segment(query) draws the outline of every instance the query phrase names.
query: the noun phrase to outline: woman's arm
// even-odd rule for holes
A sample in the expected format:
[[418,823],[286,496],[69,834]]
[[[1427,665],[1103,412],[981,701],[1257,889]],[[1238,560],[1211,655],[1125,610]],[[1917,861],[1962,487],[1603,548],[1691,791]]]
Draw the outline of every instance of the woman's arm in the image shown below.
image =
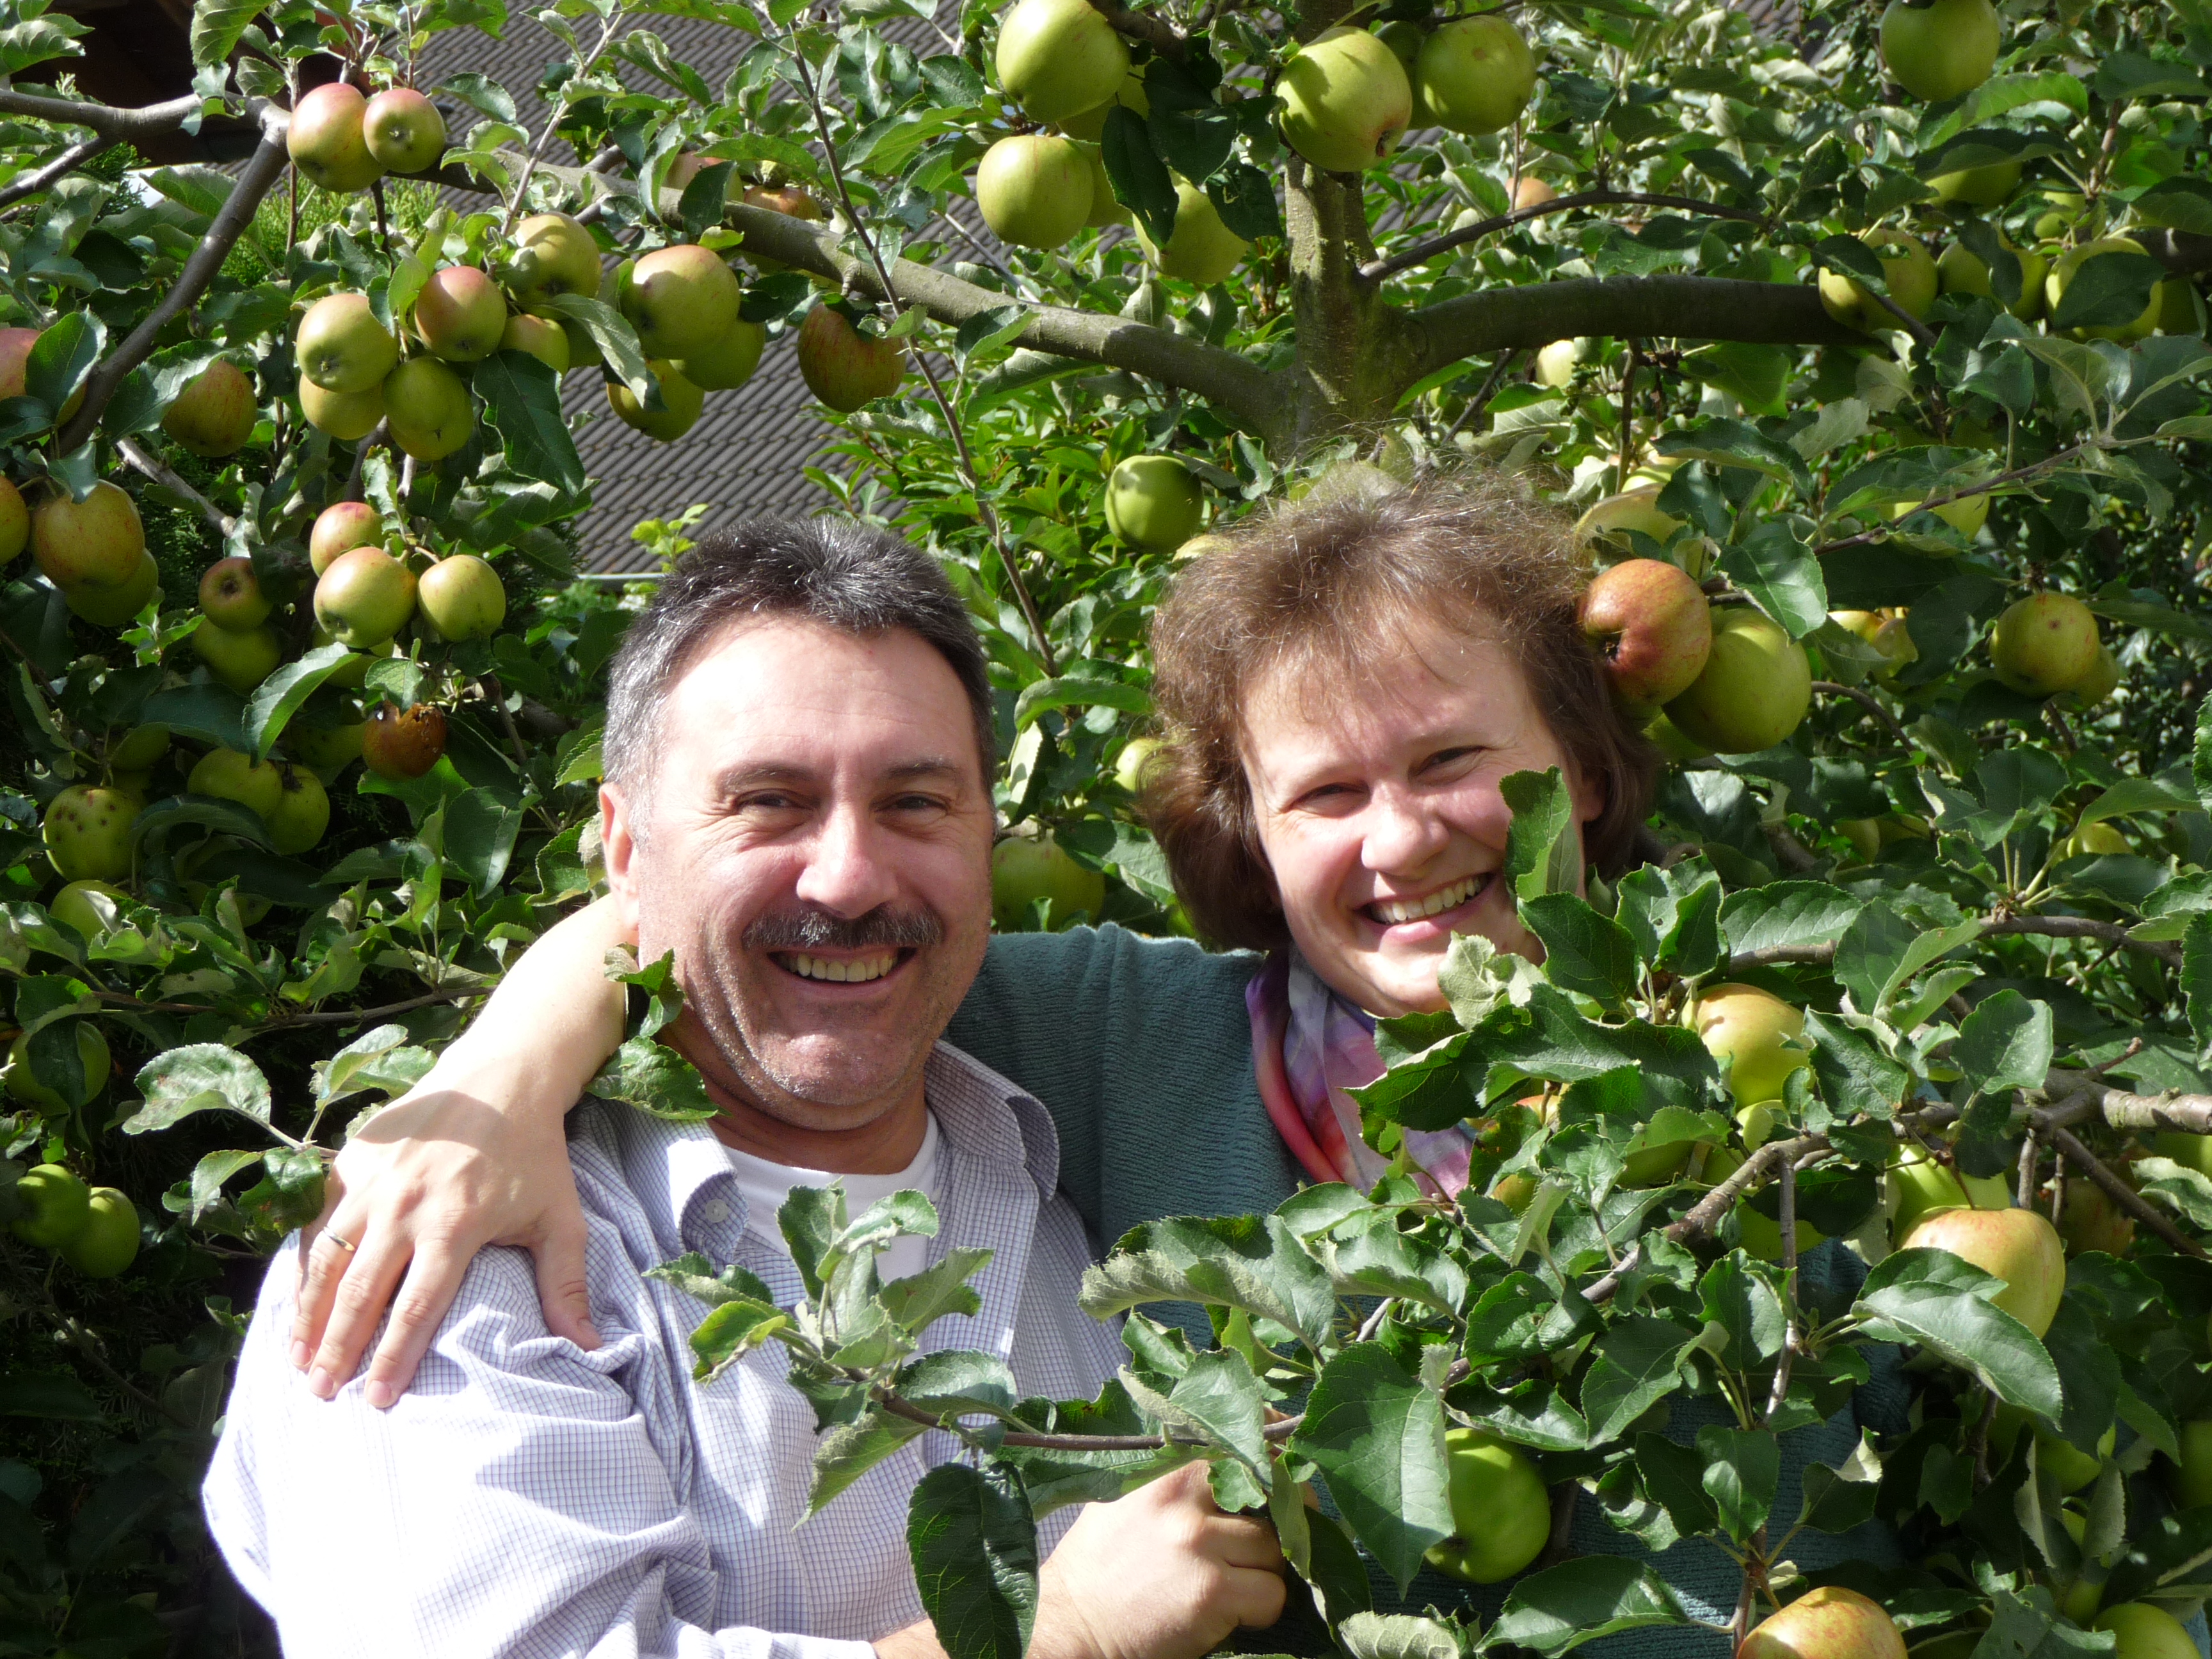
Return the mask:
[[471,1024],[415,1089],[363,1125],[337,1157],[323,1218],[308,1233],[289,1357],[325,1400],[350,1377],[389,1306],[392,1316],[365,1380],[368,1403],[386,1407],[405,1391],[472,1258],[486,1244],[516,1244],[532,1250],[548,1328],[587,1348],[597,1347],[584,1272],[585,1227],[568,1160],[562,1119],[623,1036],[623,993],[603,971],[606,951],[629,939],[611,902],[602,900],[553,927],[517,961]]

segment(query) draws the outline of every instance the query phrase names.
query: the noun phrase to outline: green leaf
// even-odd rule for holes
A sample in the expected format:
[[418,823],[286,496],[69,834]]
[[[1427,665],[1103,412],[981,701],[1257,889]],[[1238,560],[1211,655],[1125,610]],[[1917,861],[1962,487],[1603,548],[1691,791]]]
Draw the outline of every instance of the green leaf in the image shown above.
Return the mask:
[[1874,1517],[1880,1489],[1878,1482],[1857,1478],[1820,1463],[1808,1463],[1802,1470],[1802,1504],[1798,1524],[1830,1534],[1845,1534]]
[[1717,1508],[1704,1484],[1704,1461],[1695,1448],[1677,1444],[1662,1434],[1647,1430],[1638,1434],[1633,1443],[1635,1462],[1646,1495],[1666,1510],[1678,1533],[1688,1537],[1717,1530],[1720,1523]]
[[1652,1406],[1673,1392],[1696,1337],[1669,1321],[1644,1316],[1633,1316],[1617,1321],[1595,1346],[1595,1358],[1583,1380],[1583,1405],[1593,1444],[1613,1439]]
[[1619,1010],[1637,991],[1640,978],[1638,950],[1627,929],[1569,892],[1550,892],[1525,901],[1521,907],[1522,918],[1546,946],[1545,971],[1554,984],[1591,997],[1611,1009]]
[[718,1272],[703,1255],[690,1251],[672,1261],[647,1269],[644,1276],[669,1285],[712,1308],[738,1300],[774,1306],[776,1298],[766,1285],[748,1269],[733,1263]]
[[1837,941],[1856,917],[1863,902],[1831,883],[1804,881],[1786,881],[1729,893],[1721,906],[1720,922],[1730,952],[1739,954],[1826,945]]
[[542,301],[542,307],[582,325],[605,358],[609,368],[642,404],[658,395],[658,383],[648,368],[633,327],[615,309],[597,299],[578,295],[553,295]]
[[1316,1350],[1326,1342],[1335,1310],[1334,1292],[1326,1269],[1302,1247],[1284,1220],[1273,1217],[1170,1218],[1140,1225],[1124,1236],[1107,1260],[1085,1271],[1079,1300],[1083,1310],[1099,1320],[1153,1302],[1185,1300],[1237,1309],[1285,1327]]
[[992,1258],[995,1252],[981,1248],[955,1247],[920,1273],[895,1280],[883,1286],[878,1294],[892,1320],[911,1334],[919,1334],[939,1318],[952,1315],[973,1316],[981,1307],[980,1296],[968,1283]]
[[625,1041],[588,1086],[588,1092],[607,1099],[620,1101],[670,1122],[697,1122],[713,1118],[718,1112],[697,1072],[678,1054],[651,1039],[634,1038]]
[[1913,976],[1945,955],[1979,937],[1982,923],[1972,919],[1948,928],[1923,930],[1915,927],[1883,902],[1867,903],[1838,939],[1833,973],[1851,995],[1854,1006],[1862,1012],[1875,1013]]
[[1447,1492],[1443,1400],[1431,1382],[1413,1374],[1383,1345],[1372,1341],[1351,1344],[1328,1363],[1314,1387],[1290,1449],[1315,1465],[1357,1539],[1403,1589],[1420,1567],[1424,1552],[1454,1531]]
[[1349,1614],[1334,1631],[1339,1645],[1349,1659],[1461,1659],[1461,1643],[1451,1629],[1437,1620],[1407,1614],[1381,1614],[1367,1609]]
[[106,327],[100,319],[88,309],[70,309],[40,333],[25,362],[24,392],[58,411],[83,383],[98,361],[106,341]]
[[856,1421],[834,1425],[817,1443],[811,1459],[806,1516],[808,1520],[882,1461],[929,1431],[927,1425],[872,1407]]
[[1174,179],[1155,149],[1145,119],[1118,103],[1109,110],[1101,134],[1102,159],[1116,199],[1132,209],[1157,243],[1164,244],[1172,234],[1178,204]]
[[268,1081],[252,1060],[226,1044],[202,1043],[172,1048],[156,1056],[137,1073],[137,1084],[148,1103],[122,1126],[126,1133],[142,1134],[168,1127],[187,1116],[206,1109],[229,1109],[265,1126],[270,1121],[272,1098]]
[[1024,688],[1016,703],[1014,716],[1017,732],[1029,727],[1046,711],[1068,707],[1108,707],[1145,717],[1152,711],[1150,691],[1141,685],[1100,677],[1069,676],[1036,681]]
[[1969,1084],[1984,1093],[2042,1087],[2054,1056],[2052,1012],[2048,1003],[2029,1000],[2008,988],[1994,994],[1978,1005],[1962,1024],[1952,1054]]
[[1911,1248],[1887,1256],[1870,1273],[1853,1310],[1873,1340],[1918,1343],[1948,1362],[1975,1374],[2002,1400],[2056,1421],[2063,1409],[2062,1390],[2055,1365],[2038,1339],[2022,1324],[1987,1299],[2002,1290],[2003,1282],[1947,1251]]
[[294,714],[350,653],[345,646],[334,643],[313,648],[283,666],[256,687],[244,713],[243,729],[254,760],[264,760]]
[[353,1079],[365,1068],[407,1042],[409,1034],[404,1026],[386,1024],[370,1030],[313,1067],[317,1103],[324,1103],[356,1091],[361,1087]]
[[995,1355],[981,1352],[952,1350],[923,1354],[903,1366],[894,1379],[894,1390],[907,1402],[935,1415],[981,1413],[1001,1416],[1012,1412],[1020,1397],[1015,1378],[1005,1361]]
[[2180,981],[2191,1028],[2200,1054],[2212,1049],[2212,911],[2201,911],[2191,916],[2182,936],[2184,956]]
[[690,1335],[690,1344],[697,1357],[693,1374],[697,1380],[712,1381],[748,1353],[769,1340],[791,1324],[790,1316],[772,1305],[738,1298],[716,1305]]
[[225,64],[248,26],[264,9],[268,0],[195,0],[189,35],[191,59],[195,68],[205,69]]
[[517,106],[505,88],[485,75],[474,71],[462,71],[447,76],[435,90],[450,94],[495,120],[511,125],[520,124]]
[[1571,793],[1557,767],[1540,773],[1521,771],[1502,779],[1498,791],[1514,816],[1509,832],[1504,875],[1518,900],[1526,901],[1547,893],[1576,891],[1583,877]]
[[1784,409],[1784,392],[1795,368],[1795,356],[1776,346],[1720,341],[1683,355],[1680,368],[1686,375],[1724,392],[1761,415],[1780,415]]
[[1796,638],[1802,638],[1820,627],[1827,619],[1829,602],[1821,564],[1808,544],[1796,537],[1784,520],[1771,518],[1759,523],[1740,542],[1723,549],[1718,562],[1722,572],[1753,597],[1758,605]]
[[1728,1346],[1717,1356],[1722,1364],[1745,1372],[1780,1355],[1788,1322],[1778,1291],[1740,1249],[1721,1259],[1705,1273],[1698,1285],[1705,1318],[1728,1334]]
[[1742,1430],[1709,1425],[1698,1431],[1697,1449],[1705,1462],[1702,1484],[1717,1504],[1722,1527],[1741,1545],[1766,1523],[1778,1484],[1781,1461],[1778,1437],[1765,1429]]
[[467,879],[478,897],[488,897],[497,889],[506,875],[514,846],[526,817],[521,806],[507,805],[489,789],[474,789],[452,799],[446,808],[444,849],[447,862]]
[[1893,1115],[1911,1094],[1914,1085],[1911,1071],[1883,1054],[1866,1036],[1842,1023],[1809,1009],[1806,1016],[1806,1036],[1813,1047],[1809,1066],[1830,1111],[1838,1117],[1866,1115],[1886,1119]]
[[919,1595],[948,1659],[1023,1659],[1036,1613],[1038,1558],[1035,1522],[1020,1475],[996,1463],[979,1470],[957,1462],[934,1468],[915,1486],[910,1502],[908,1538]]
[[1720,881],[1703,859],[1692,859],[1668,869],[1647,865],[1627,872],[1617,886],[1616,919],[1629,933],[1641,957],[1650,965],[1666,967],[1684,976],[1696,976],[1711,969],[1719,961],[1726,909]]
[[474,366],[471,385],[485,401],[489,421],[501,433],[508,462],[524,477],[542,479],[570,491],[581,490],[587,480],[562,408],[559,378],[549,366],[528,352],[510,349],[496,351]]
[[197,1163],[190,1179],[187,1220],[196,1223],[221,1200],[223,1184],[242,1170],[260,1164],[265,1154],[260,1151],[228,1150],[208,1153]]
[[2076,268],[2051,320],[2054,330],[2122,325],[2132,323],[2148,306],[2157,285],[2166,275],[2164,265],[2147,254],[2117,251],[2094,254]]
[[1649,1565],[1623,1557],[1593,1554],[1516,1580],[1484,1644],[1486,1650],[1507,1643],[1549,1656],[1565,1654],[1584,1644],[1620,1632],[1689,1622],[1673,1593]]

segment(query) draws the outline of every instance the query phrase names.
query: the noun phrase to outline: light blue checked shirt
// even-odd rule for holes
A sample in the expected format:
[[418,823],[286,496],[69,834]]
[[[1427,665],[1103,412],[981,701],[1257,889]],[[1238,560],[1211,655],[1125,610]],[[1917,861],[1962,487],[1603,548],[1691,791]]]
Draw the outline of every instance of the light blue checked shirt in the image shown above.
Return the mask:
[[[745,1206],[720,1142],[703,1127],[669,1125],[620,1105],[588,1098],[569,1118],[571,1155],[590,1229],[586,1269],[602,1348],[587,1353],[546,1331],[527,1255],[497,1248],[477,1256],[409,1393],[387,1413],[368,1407],[357,1380],[327,1404],[315,1401],[286,1358],[296,1273],[288,1249],[266,1277],[204,1495],[212,1531],[240,1583],[270,1612],[293,1659],[672,1655],[757,1659],[873,1659],[868,1643],[922,1617],[905,1546],[908,1497],[915,1480],[957,1449],[951,1437],[933,1431],[872,1469],[801,1528],[816,1428],[811,1406],[787,1382],[783,1349],[771,1343],[708,1387],[690,1381],[688,1340],[706,1309],[643,1272],[687,1250],[748,1267],[787,1303],[801,1291],[791,1261],[746,1232]],[[1077,1212],[1058,1193],[1058,1137],[1039,1103],[951,1047],[939,1043],[926,1073],[926,1094],[940,1127],[938,1256],[956,1243],[997,1252],[976,1280],[981,1312],[940,1321],[921,1336],[924,1349],[983,1349],[1006,1361],[1025,1395],[1090,1397],[1125,1358],[1115,1328],[1091,1321],[1075,1304],[1090,1250]],[[1045,1519],[1040,1545],[1048,1551],[1077,1513],[1069,1508]]]

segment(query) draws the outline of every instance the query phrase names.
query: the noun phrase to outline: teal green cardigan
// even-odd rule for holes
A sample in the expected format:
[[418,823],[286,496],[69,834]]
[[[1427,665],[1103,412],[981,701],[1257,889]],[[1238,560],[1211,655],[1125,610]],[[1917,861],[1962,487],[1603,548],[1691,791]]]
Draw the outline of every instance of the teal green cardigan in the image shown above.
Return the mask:
[[[1262,961],[1252,953],[1211,954],[1189,940],[1146,938],[1111,927],[994,936],[976,981],[949,1025],[945,1039],[1036,1097],[1052,1114],[1060,1138],[1060,1182],[1102,1250],[1136,1224],[1167,1215],[1267,1213],[1306,1178],[1269,1120],[1255,1085],[1244,988]],[[1691,1616],[1726,1624],[1741,1582],[1735,1565],[1708,1542],[1691,1540],[1652,1559]],[[1785,1527],[1799,1511],[1801,1471],[1808,1462],[1839,1465],[1857,1445],[1859,1422],[1848,1410],[1825,1425],[1787,1435],[1775,1519]],[[1729,1651],[1725,1637],[1692,1627],[1626,1633],[1589,1645],[1593,1659],[1717,1659]],[[1840,1538],[1802,1533],[1790,1553],[1808,1572],[1851,1558],[1898,1566],[1898,1544],[1886,1530],[1869,1525]],[[1376,1583],[1378,1608],[1468,1606],[1494,1617],[1505,1587],[1471,1588],[1425,1569],[1401,1599],[1388,1583]],[[1571,1544],[1577,1553],[1647,1557],[1635,1539],[1612,1528],[1586,1495],[1578,1506]],[[1674,1407],[1668,1436],[1688,1445],[1700,1425],[1725,1420],[1717,1401],[1684,1399]],[[1861,1415],[1899,1416],[1904,1390],[1880,1370],[1876,1386],[1861,1389]],[[1838,1249],[1824,1266],[1847,1273],[1856,1261]]]

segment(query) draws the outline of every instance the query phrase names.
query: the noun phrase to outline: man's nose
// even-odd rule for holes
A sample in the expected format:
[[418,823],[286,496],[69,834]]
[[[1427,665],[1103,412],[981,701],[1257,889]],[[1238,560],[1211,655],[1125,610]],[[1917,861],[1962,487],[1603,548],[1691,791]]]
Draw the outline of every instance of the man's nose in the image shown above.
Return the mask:
[[848,919],[861,915],[896,896],[896,882],[871,815],[863,810],[836,808],[826,814],[811,842],[796,886],[795,897]]
[[1362,861],[1364,867],[1379,873],[1413,873],[1425,866],[1449,842],[1449,830],[1437,813],[1401,790],[1385,789],[1374,793],[1365,816],[1362,844]]

